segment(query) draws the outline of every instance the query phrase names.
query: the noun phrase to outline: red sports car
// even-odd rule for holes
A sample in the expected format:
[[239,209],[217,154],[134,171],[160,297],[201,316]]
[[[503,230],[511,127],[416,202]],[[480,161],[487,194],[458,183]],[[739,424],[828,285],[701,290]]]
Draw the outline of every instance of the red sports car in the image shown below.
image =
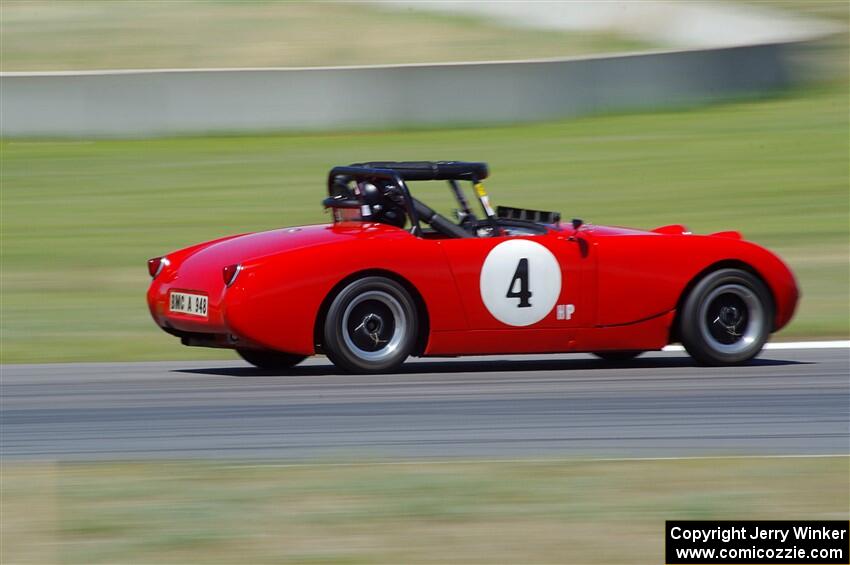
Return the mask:
[[[357,372],[390,371],[409,357],[564,352],[591,352],[604,359],[622,361],[679,341],[699,363],[723,365],[744,363],[758,354],[771,333],[784,327],[792,317],[799,295],[793,274],[777,256],[731,231],[696,236],[680,225],[663,226],[650,231],[586,224],[577,219],[564,223],[557,212],[491,206],[481,182],[489,175],[486,163],[448,162],[372,162],[331,169],[324,206],[332,210],[333,224],[295,227],[222,238],[151,259],[148,264],[153,279],[147,297],[152,317],[163,330],[180,338],[184,345],[235,349],[245,360],[261,368],[284,369],[321,352],[343,370]],[[446,180],[458,203],[455,222],[410,195],[409,181]],[[470,181],[482,212],[476,217],[459,182]]]

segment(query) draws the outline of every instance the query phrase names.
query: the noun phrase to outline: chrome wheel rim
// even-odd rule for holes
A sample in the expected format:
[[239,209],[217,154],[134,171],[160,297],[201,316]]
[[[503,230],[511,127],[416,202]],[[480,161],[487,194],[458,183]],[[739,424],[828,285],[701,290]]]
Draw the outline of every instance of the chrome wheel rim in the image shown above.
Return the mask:
[[401,303],[394,297],[384,291],[367,291],[354,298],[345,309],[341,320],[343,339],[348,349],[359,358],[366,361],[379,362],[391,357],[399,348],[408,331],[407,319]]
[[705,341],[716,351],[727,354],[737,354],[748,350],[760,341],[763,337],[765,327],[764,308],[760,300],[753,290],[740,284],[724,284],[712,290],[701,305],[699,313],[700,331]]

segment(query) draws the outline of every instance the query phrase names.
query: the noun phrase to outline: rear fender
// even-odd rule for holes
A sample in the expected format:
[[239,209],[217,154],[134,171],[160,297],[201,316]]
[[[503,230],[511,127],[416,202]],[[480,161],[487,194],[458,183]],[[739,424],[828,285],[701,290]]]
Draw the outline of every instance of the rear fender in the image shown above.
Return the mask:
[[315,247],[291,251],[245,263],[238,279],[227,291],[224,316],[235,333],[270,348],[293,353],[308,355],[316,352],[316,322],[326,310],[328,300],[341,285],[362,273],[383,272],[405,284],[422,306],[429,329],[457,330],[466,328],[466,323],[458,294],[444,255],[436,242],[415,238],[401,232],[403,237],[392,239],[351,238]]

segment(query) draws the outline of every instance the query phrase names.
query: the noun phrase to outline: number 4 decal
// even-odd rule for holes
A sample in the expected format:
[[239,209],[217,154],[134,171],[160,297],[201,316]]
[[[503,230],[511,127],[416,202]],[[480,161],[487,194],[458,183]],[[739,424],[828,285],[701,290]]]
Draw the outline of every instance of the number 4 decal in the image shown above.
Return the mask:
[[546,247],[538,242],[526,239],[509,239],[499,243],[489,251],[483,263],[479,280],[479,290],[484,305],[489,313],[497,320],[508,326],[520,327],[533,325],[543,320],[552,312],[561,294],[561,268],[555,255]]
[[518,308],[524,308],[531,307],[530,299],[532,295],[529,289],[529,279],[528,258],[521,258],[518,263],[517,267],[509,285],[506,295],[507,298],[519,298]]

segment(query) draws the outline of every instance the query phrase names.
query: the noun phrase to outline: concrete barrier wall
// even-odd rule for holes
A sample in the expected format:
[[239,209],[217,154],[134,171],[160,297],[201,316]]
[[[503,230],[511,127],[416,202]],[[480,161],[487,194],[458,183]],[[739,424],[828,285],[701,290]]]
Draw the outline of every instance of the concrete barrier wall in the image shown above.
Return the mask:
[[722,100],[781,87],[791,82],[786,56],[794,44],[777,43],[734,47],[538,61],[295,69],[179,70],[56,73],[0,73],[0,133],[5,136],[106,136],[133,137],[216,132],[373,128],[400,125],[503,123],[551,119],[602,112],[676,106]]

